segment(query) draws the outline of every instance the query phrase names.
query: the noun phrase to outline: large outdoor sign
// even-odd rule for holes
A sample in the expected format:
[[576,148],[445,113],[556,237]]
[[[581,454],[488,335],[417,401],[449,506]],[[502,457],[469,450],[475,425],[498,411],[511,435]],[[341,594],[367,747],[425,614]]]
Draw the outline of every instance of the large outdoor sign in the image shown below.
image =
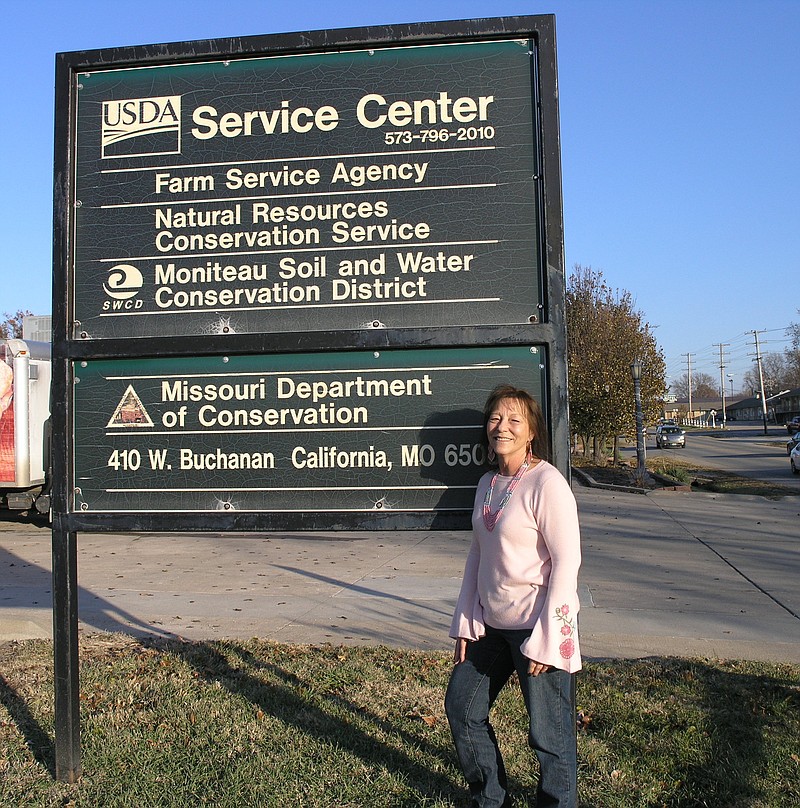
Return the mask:
[[541,175],[538,154],[532,40],[516,39],[174,63],[145,67],[81,71],[75,75],[76,116],[73,333],[75,339],[352,329],[537,323],[542,315],[542,277],[539,202]]
[[75,509],[88,512],[121,511],[263,511],[294,514],[333,513],[472,511],[475,485],[486,461],[482,432],[482,405],[490,389],[509,381],[526,386],[538,400],[545,396],[544,351],[540,345],[499,349],[411,350],[269,356],[263,355],[81,362],[75,369]]
[[488,392],[502,382],[525,388],[541,403],[550,431],[553,463],[569,475],[562,214],[554,19],[543,16],[430,23],[149,45],[59,54],[56,61],[52,451],[56,776],[73,781],[79,774],[80,695],[78,686],[77,535],[81,532],[179,531],[232,532],[469,528],[476,481],[485,470],[481,412]]

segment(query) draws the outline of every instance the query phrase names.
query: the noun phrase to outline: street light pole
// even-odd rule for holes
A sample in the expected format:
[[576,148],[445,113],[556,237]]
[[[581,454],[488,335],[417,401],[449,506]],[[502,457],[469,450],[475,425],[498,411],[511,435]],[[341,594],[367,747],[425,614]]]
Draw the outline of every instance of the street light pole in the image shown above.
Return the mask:
[[636,430],[637,452],[637,474],[640,484],[644,485],[646,474],[646,446],[644,438],[644,429],[641,390],[641,377],[642,363],[640,359],[636,358],[631,364],[631,372],[634,384]]

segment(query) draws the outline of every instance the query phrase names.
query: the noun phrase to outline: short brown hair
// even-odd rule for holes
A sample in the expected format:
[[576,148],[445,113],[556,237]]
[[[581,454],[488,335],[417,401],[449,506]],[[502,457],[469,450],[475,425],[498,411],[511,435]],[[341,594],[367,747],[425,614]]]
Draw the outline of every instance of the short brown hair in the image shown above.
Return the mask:
[[483,424],[483,441],[488,448],[487,429],[489,418],[502,400],[512,400],[518,403],[527,419],[529,427],[534,436],[531,442],[531,451],[535,458],[549,460],[549,436],[542,409],[538,401],[526,391],[508,384],[501,384],[494,388],[489,395],[484,405]]

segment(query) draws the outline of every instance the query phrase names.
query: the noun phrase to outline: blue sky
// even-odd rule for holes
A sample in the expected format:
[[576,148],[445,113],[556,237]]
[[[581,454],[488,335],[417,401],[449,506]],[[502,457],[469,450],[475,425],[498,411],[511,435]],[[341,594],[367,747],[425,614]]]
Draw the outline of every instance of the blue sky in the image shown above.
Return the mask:
[[743,374],[753,367],[755,329],[764,352],[784,350],[788,343],[783,329],[800,319],[800,222],[800,47],[800,2],[796,0],[697,0],[666,2],[639,0],[556,0],[520,2],[509,0],[387,0],[326,2],[253,0],[72,0],[68,2],[6,0],[2,42],[2,143],[0,215],[0,313],[24,309],[45,315],[51,310],[51,268],[54,56],[57,52],[174,41],[392,23],[549,13],[556,14],[560,89],[566,265],[583,264],[602,271],[610,287],[630,291],[666,355],[669,380],[686,373],[688,353],[694,370],[719,378],[719,344],[723,342],[725,361],[737,391]]

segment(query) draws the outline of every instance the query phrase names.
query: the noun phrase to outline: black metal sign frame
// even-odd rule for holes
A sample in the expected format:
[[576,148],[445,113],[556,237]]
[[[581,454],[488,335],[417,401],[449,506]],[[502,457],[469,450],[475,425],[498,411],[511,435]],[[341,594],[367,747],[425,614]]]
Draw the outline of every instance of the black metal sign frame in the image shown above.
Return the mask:
[[[260,531],[280,529],[456,529],[468,527],[469,511],[461,507],[374,507],[302,514],[276,508],[168,508],[153,512],[124,507],[134,493],[114,498],[111,483],[142,450],[132,439],[134,419],[168,431],[193,383],[183,369],[200,357],[210,365],[256,361],[250,394],[265,419],[284,417],[268,398],[270,364],[303,356],[318,369],[343,356],[336,387],[361,393],[363,357],[441,352],[490,358],[534,352],[538,360],[509,374],[509,381],[538,391],[551,431],[552,461],[569,477],[564,267],[555,21],[547,15],[445,22],[210,40],[59,54],[56,63],[52,424],[54,607],[57,778],[73,781],[79,774],[77,643],[77,533],[83,531]],[[306,102],[292,94],[260,96],[244,111],[203,96],[203,82],[250,81],[260,69],[279,75],[288,64],[286,81],[307,89]],[[97,406],[97,439],[87,415],[92,397],[76,393],[82,379],[95,383],[94,396],[108,388],[107,364],[145,363],[163,376],[151,390],[131,371],[133,397],[114,386],[111,412]],[[509,86],[530,88],[518,121],[513,103],[481,85],[480,62],[524,61],[526,68],[509,70]],[[359,81],[334,98],[313,85],[319,75],[342,66],[341,76],[368,69],[378,83]],[[406,380],[403,362],[383,389],[423,395],[433,390],[430,373]],[[204,169],[193,172],[177,158],[188,131]],[[121,75],[134,82],[131,93],[103,98],[104,80]],[[207,381],[197,396],[216,396],[242,380],[221,381],[203,366]],[[202,150],[214,137],[242,148],[229,161]],[[514,133],[513,143],[494,149],[493,111]],[[261,158],[254,135],[281,137],[281,150]],[[166,442],[151,465],[193,449]],[[353,143],[370,136],[369,161],[353,161]],[[314,388],[305,380],[282,384],[300,397]],[[477,440],[454,443],[471,464]],[[287,418],[316,418],[289,400]],[[301,445],[284,453],[305,463],[310,450]],[[460,213],[444,212],[456,186]],[[257,463],[279,462],[279,453],[262,451]],[[159,157],[141,171],[136,162],[145,154]],[[90,480],[91,498],[82,500],[81,477]],[[123,449],[103,443],[120,435],[128,441]],[[440,73],[448,75],[452,88],[431,81]],[[219,447],[200,454],[222,463]],[[485,221],[496,222],[496,233],[481,234]],[[332,153],[325,152],[334,133],[341,141]],[[99,139],[102,157],[84,146]],[[455,146],[472,149],[466,164]],[[433,63],[415,74],[415,60]],[[377,408],[367,416],[384,427]],[[191,103],[178,111],[184,89]],[[325,199],[315,194],[326,176]],[[334,449],[319,445],[321,458]]]

